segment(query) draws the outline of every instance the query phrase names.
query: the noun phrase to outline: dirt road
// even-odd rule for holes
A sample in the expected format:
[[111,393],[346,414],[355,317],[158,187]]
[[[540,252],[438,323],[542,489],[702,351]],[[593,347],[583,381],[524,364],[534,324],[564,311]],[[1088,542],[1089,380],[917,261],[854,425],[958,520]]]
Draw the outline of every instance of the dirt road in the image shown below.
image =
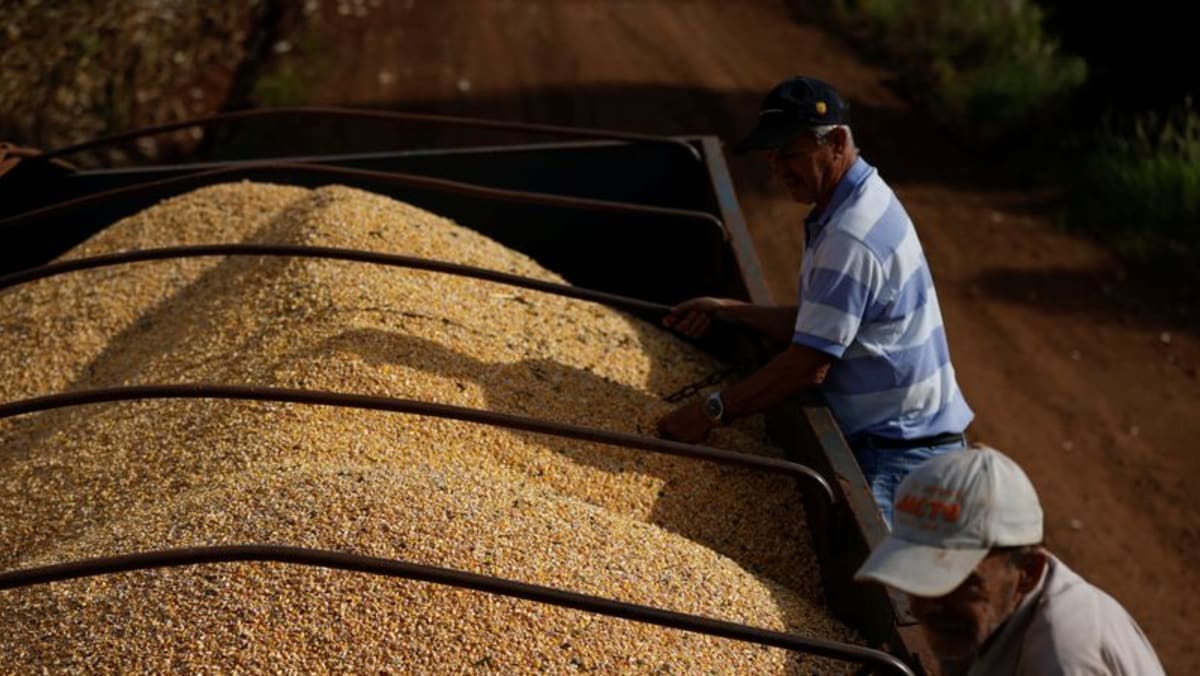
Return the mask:
[[[1141,623],[1172,673],[1200,673],[1200,656],[1194,634],[1200,611],[1194,562],[1200,554],[1200,491],[1189,489],[1188,478],[1200,470],[1196,441],[1200,436],[1200,350],[1188,290],[1133,288],[1102,249],[1052,228],[1043,197],[1024,193],[955,146],[887,89],[888,72],[869,66],[816,27],[798,23],[778,1],[463,1],[327,2],[318,11],[323,23],[306,37],[310,56],[295,49],[279,57],[278,67],[308,60],[304,98],[313,103],[356,104],[653,132],[717,134],[729,142],[751,121],[762,93],[781,78],[798,73],[817,75],[838,85],[854,105],[856,133],[865,155],[895,187],[918,227],[937,281],[960,382],[979,416],[970,433],[1017,458],[1036,482],[1047,510],[1047,542],[1067,562],[1120,600]],[[732,158],[731,165],[745,212],[778,300],[794,300],[793,275],[801,255],[803,207],[790,203],[769,182],[760,158]]]

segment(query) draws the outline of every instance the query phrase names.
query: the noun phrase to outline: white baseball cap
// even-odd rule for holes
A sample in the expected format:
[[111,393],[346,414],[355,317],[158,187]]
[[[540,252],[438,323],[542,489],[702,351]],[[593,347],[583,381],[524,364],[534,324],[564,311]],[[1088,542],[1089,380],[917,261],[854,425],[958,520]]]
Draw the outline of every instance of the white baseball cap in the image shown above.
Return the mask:
[[938,597],[950,593],[965,580],[993,547],[1032,545],[1041,543],[1043,535],[1043,512],[1031,481],[1015,462],[995,449],[981,446],[936,456],[918,466],[902,482],[896,492],[892,533],[879,544],[856,573],[855,580],[879,582],[916,596]]

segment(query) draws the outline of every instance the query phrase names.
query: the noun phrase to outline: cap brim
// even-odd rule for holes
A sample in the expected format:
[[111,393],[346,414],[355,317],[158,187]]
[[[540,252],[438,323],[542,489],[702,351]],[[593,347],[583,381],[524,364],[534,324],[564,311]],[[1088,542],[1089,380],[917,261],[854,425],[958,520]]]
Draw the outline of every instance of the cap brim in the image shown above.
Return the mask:
[[764,150],[782,147],[798,134],[809,127],[803,124],[783,125],[767,125],[759,124],[745,137],[734,146],[733,153],[740,154],[757,150]]
[[988,554],[989,549],[946,549],[913,543],[893,536],[887,537],[871,554],[855,574],[855,579],[859,581],[875,581],[916,596],[927,597],[940,597],[952,591],[962,583]]

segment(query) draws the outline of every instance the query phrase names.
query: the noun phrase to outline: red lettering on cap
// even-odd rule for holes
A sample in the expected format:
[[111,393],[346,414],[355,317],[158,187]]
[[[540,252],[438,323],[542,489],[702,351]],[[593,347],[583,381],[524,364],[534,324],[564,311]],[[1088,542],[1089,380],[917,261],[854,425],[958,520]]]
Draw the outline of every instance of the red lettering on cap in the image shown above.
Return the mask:
[[908,493],[900,495],[894,506],[896,511],[931,521],[957,522],[961,514],[961,505],[956,502],[948,502],[940,500],[929,499],[912,493]]
[[911,514],[916,516],[920,516],[921,498],[911,494],[903,494],[897,501],[894,508],[898,511]]
[[958,522],[961,512],[961,505],[957,503],[948,503],[944,505],[943,520],[949,522]]

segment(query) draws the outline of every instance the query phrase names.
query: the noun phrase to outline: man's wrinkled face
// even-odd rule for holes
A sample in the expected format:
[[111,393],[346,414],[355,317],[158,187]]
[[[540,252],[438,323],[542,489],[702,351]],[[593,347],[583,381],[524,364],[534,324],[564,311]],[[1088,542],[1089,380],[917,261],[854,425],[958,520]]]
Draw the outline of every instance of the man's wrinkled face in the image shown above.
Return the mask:
[[812,133],[801,133],[779,149],[767,150],[767,157],[772,173],[789,191],[793,200],[801,203],[812,204],[817,202],[821,196],[832,190],[831,179],[836,170],[837,156],[835,144],[818,141]]
[[1044,559],[1036,559],[1039,564],[1021,566],[1014,562],[1008,552],[993,551],[981,562],[967,579],[949,594],[934,599],[909,595],[912,612],[919,622],[933,649],[942,659],[957,660],[968,658],[977,653],[985,641],[1015,610],[1023,595],[1032,589],[1040,578]]

